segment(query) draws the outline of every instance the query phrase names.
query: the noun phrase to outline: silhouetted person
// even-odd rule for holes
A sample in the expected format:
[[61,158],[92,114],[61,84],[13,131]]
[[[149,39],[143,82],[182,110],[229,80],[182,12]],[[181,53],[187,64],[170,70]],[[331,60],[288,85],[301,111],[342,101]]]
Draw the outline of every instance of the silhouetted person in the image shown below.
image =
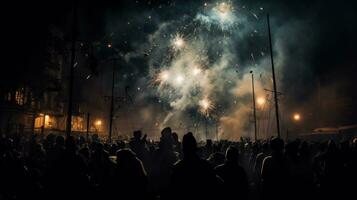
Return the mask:
[[49,187],[47,193],[47,198],[52,199],[83,198],[89,193],[83,194],[83,191],[89,191],[89,182],[87,172],[87,167],[83,159],[77,152],[76,142],[73,136],[71,136],[66,139],[65,144],[65,150],[64,154],[57,158],[49,171],[47,179]]
[[284,141],[277,137],[270,140],[270,146],[272,151],[271,156],[266,157],[263,162],[261,175],[262,179],[262,184],[263,190],[261,196],[269,199],[283,199],[288,188],[287,184],[289,180],[289,172],[287,160],[285,158],[283,153],[284,147]]
[[295,175],[296,179],[296,187],[298,187],[298,193],[299,193],[298,197],[304,198],[308,197],[308,195],[314,194],[315,190],[314,183],[314,179],[313,166],[311,152],[310,148],[307,142],[302,142],[299,147],[298,152],[299,155],[298,160],[298,165],[297,170]]
[[341,182],[343,181],[343,156],[342,158],[339,150],[336,144],[332,139],[328,143],[327,150],[325,154],[323,155],[322,159],[323,167],[323,173],[324,175],[323,180],[321,184],[322,190],[323,195],[327,195],[324,197],[332,197],[332,196],[336,197],[343,194],[340,192],[343,191],[344,187],[340,187],[345,183]]
[[182,155],[181,142],[179,141],[178,134],[175,132],[172,133],[173,143],[173,147],[174,151],[176,151],[179,155],[181,159]]
[[261,170],[264,158],[265,159],[268,155],[269,157],[269,144],[266,142],[265,141],[262,145],[261,152],[257,154],[255,161],[254,168],[256,174],[259,180],[261,177]]
[[110,161],[109,157],[109,153],[104,149],[104,145],[101,143],[97,143],[97,142],[93,144],[92,149],[92,153],[91,158],[89,162],[88,169],[89,167],[89,174],[91,178],[91,183],[96,186],[97,190],[97,193],[98,197],[99,197],[106,193],[110,192],[110,188],[108,188],[113,186],[114,179],[113,181],[113,176],[115,169],[114,164]]
[[116,159],[117,166],[117,170],[116,177],[119,184],[117,188],[113,189],[118,190],[117,194],[118,194],[125,199],[146,199],[147,197],[148,182],[147,175],[142,163],[138,157],[129,149],[122,149],[117,152],[117,161]]
[[170,183],[170,188],[168,196],[166,196],[166,199],[212,199],[217,197],[217,193],[219,188],[219,184],[218,179],[215,174],[211,166],[208,162],[204,160],[199,158],[196,153],[197,149],[197,144],[195,139],[192,133],[187,133],[183,138],[182,144],[184,157],[181,161],[177,162],[174,166],[173,172]]
[[223,192],[224,198],[227,198],[237,196],[241,199],[246,199],[248,196],[248,182],[247,175],[244,169],[240,166],[238,161],[239,157],[239,151],[236,147],[232,146],[230,146],[226,151],[225,155],[226,159],[225,163],[216,167],[215,170],[216,174],[223,179],[224,182],[223,187]]
[[139,130],[135,131],[134,130],[133,137],[129,142],[130,148],[136,155],[144,164],[145,169],[149,169],[148,166],[150,161],[149,160],[148,155],[148,151],[146,147],[146,139],[147,135],[142,136],[142,132]]
[[169,183],[169,179],[172,172],[172,168],[175,163],[178,159],[178,155],[174,152],[173,147],[172,132],[170,127],[167,127],[162,130],[159,145],[158,143],[159,148],[155,151],[152,163],[151,175],[152,185],[156,193],[164,193],[168,190],[167,189]]
[[223,153],[219,152],[214,152],[216,153],[212,153],[207,159],[208,162],[214,167],[215,167],[224,163],[225,159],[225,157]]

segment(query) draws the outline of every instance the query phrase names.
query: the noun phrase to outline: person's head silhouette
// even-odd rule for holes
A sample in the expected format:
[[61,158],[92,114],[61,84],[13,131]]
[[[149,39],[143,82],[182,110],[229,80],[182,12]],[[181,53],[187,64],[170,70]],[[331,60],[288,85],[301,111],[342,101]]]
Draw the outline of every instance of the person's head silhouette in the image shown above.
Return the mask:
[[174,142],[178,142],[178,140],[179,142],[178,135],[175,131],[174,133],[173,131],[172,136]]
[[336,143],[332,140],[329,140],[327,148],[328,153],[329,152],[337,152],[338,150]]
[[284,141],[281,139],[277,137],[273,137],[275,138],[271,139],[270,144],[270,146],[273,152],[283,152],[284,146]]
[[141,139],[142,135],[142,132],[139,130],[137,130],[133,132],[134,139]]
[[185,157],[191,157],[196,155],[197,148],[197,144],[196,140],[191,132],[189,132],[183,136],[182,144],[183,152]]
[[65,142],[65,140],[63,136],[57,136],[55,141],[56,145],[61,147],[64,146]]
[[76,142],[74,137],[72,136],[70,136],[66,138],[65,145],[67,151],[71,153],[75,153],[76,151]]
[[161,132],[161,138],[164,139],[171,138],[172,136],[172,131],[170,127],[168,127],[164,128]]
[[226,161],[231,163],[235,163],[238,162],[239,155],[239,151],[236,147],[232,146],[229,146],[226,151],[225,158],[226,156]]
[[136,154],[130,149],[125,148],[125,149],[118,150],[116,153],[117,158],[116,161],[118,165],[127,165],[129,163],[133,162],[134,159],[136,159]]

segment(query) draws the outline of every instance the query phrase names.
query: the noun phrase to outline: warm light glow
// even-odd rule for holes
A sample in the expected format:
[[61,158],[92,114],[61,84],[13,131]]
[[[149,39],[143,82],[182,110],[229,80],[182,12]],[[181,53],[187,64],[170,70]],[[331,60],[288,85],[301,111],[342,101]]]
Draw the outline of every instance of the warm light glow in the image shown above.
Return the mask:
[[95,125],[100,126],[102,125],[102,121],[101,120],[97,120],[95,123]]
[[301,118],[300,114],[296,113],[293,115],[293,119],[296,121],[299,121]]
[[167,71],[164,71],[160,72],[160,73],[158,77],[158,81],[163,82],[167,81],[169,78],[169,72]]
[[108,48],[112,48],[112,44],[108,43],[107,46]]
[[50,120],[50,116],[48,115],[44,115],[44,124],[43,124],[45,128],[46,128],[50,127],[50,123],[51,125]]
[[263,106],[264,105],[266,101],[265,98],[261,97],[258,97],[256,102],[258,102],[256,103],[260,106]]

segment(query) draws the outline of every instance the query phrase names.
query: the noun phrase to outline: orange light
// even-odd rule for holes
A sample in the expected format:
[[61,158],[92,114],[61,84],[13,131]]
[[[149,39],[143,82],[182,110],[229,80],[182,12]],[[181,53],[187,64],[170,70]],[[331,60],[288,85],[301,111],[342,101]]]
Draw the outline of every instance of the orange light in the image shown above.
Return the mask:
[[266,101],[265,98],[261,97],[257,98],[257,104],[260,106],[264,105]]
[[101,120],[97,120],[95,123],[95,125],[100,126],[102,125],[102,121]]
[[296,121],[299,121],[301,118],[300,114],[296,113],[293,115],[293,119]]

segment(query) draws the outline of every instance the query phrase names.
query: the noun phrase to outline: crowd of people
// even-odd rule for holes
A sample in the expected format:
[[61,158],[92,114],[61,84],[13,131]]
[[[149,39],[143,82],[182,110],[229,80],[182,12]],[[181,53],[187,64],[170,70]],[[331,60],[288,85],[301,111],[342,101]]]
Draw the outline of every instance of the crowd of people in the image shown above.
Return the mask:
[[17,135],[2,135],[0,139],[0,199],[104,199],[108,198],[125,199],[232,199],[275,199],[328,198],[336,196],[342,197],[352,195],[357,185],[357,139],[351,140],[333,141],[313,143],[297,140],[288,142],[276,137],[254,142],[243,138],[239,141],[214,141],[208,140],[203,144],[197,142],[193,134],[189,132],[180,140],[177,134],[168,127],[161,131],[160,141],[156,142],[150,141],[139,131],[135,131],[130,141],[118,140],[110,143],[102,141],[95,135],[90,138],[69,136],[65,137],[58,135],[50,134],[45,137],[32,135],[30,139]]

